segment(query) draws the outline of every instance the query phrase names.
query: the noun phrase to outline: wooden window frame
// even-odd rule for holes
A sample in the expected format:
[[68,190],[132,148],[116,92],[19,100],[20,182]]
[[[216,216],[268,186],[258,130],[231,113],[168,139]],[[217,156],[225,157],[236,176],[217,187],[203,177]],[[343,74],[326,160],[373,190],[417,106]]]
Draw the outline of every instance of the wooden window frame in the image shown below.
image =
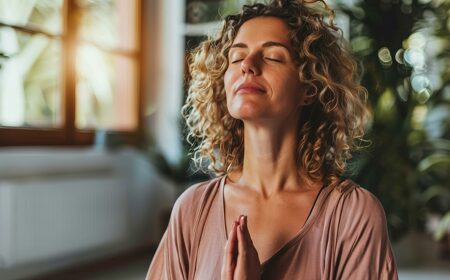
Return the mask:
[[30,34],[40,34],[48,37],[52,39],[60,39],[62,44],[61,83],[60,87],[62,96],[62,100],[60,104],[62,107],[62,126],[58,128],[18,127],[0,126],[0,146],[64,146],[93,145],[95,137],[96,129],[77,129],[75,124],[76,104],[76,96],[75,54],[77,42],[83,42],[91,44],[108,53],[118,54],[133,58],[136,64],[137,70],[136,81],[137,92],[135,108],[137,127],[134,131],[127,131],[107,130],[119,134],[126,144],[138,145],[143,136],[144,119],[143,117],[145,100],[142,93],[143,59],[143,14],[145,10],[145,0],[137,0],[137,11],[135,20],[137,36],[137,51],[131,52],[127,50],[113,49],[108,49],[88,40],[77,39],[77,8],[74,0],[64,0],[62,13],[63,17],[63,30],[62,35],[55,35],[41,30],[23,26],[19,26],[0,22],[0,27],[11,27],[22,32]]

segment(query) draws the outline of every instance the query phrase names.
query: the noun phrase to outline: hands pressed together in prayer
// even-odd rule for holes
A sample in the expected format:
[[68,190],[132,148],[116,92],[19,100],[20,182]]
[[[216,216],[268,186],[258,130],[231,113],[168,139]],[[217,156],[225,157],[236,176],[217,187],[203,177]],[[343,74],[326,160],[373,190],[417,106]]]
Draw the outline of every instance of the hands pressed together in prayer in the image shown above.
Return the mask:
[[224,258],[221,273],[221,280],[255,280],[260,279],[261,267],[257,251],[253,244],[247,225],[247,216],[240,215],[237,221],[234,222],[225,247]]

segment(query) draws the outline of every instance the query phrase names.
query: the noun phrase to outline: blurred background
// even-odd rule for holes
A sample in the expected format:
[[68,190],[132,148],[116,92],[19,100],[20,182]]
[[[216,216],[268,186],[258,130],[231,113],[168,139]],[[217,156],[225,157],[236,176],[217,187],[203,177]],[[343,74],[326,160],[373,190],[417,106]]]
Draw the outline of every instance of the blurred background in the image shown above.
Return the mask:
[[[189,77],[186,66],[187,53],[217,29],[224,15],[237,12],[243,4],[254,1],[229,0],[0,0],[0,279],[143,279],[155,249],[164,231],[175,199],[191,184],[210,178],[207,174],[193,173],[188,157],[189,145],[185,142],[180,109],[186,97],[186,84]],[[375,194],[384,206],[401,279],[450,279],[450,0],[329,0],[329,4],[337,11],[336,22],[347,39],[364,72],[362,82],[368,88],[370,108],[374,116],[368,129],[368,137],[372,142],[370,147],[354,155],[346,175]]]

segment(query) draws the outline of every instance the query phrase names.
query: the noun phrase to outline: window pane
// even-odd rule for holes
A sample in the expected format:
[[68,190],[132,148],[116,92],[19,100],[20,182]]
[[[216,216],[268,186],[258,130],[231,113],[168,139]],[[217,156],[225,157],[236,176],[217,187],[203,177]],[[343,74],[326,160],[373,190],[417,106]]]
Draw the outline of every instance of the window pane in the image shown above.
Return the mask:
[[116,48],[130,50],[135,50],[137,47],[137,22],[138,0],[76,0],[80,13],[80,28],[79,33],[82,39],[88,40],[109,48]]
[[91,45],[87,44],[83,44],[78,48],[77,55],[77,79],[76,92],[77,98],[76,109],[77,107],[76,124],[79,129],[98,128],[120,130],[132,130],[137,128],[137,85],[136,81],[137,75],[137,65],[132,59],[112,54],[106,53]]
[[9,0],[0,0],[0,21],[4,23],[23,26],[27,26],[41,29],[50,33],[60,34],[62,29],[62,14],[63,0],[38,0],[40,1],[30,0],[15,1]]
[[18,31],[9,27],[2,27],[0,31],[0,73],[0,125],[5,126],[57,127],[61,125],[61,112],[60,108],[61,104],[60,84],[61,56],[61,45],[60,41],[51,39],[42,35],[36,35],[32,36]]

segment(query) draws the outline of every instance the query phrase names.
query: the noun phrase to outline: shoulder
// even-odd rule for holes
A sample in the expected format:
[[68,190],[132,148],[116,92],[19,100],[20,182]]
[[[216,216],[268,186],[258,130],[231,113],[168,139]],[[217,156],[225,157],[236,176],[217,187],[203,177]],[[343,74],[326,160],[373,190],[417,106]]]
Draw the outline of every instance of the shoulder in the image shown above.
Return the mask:
[[335,261],[334,266],[335,275],[332,279],[360,279],[364,274],[371,279],[398,279],[396,269],[394,257],[389,239],[386,220],[384,210],[379,200],[369,191],[350,180],[347,180],[346,186],[332,190],[336,201],[333,216],[330,218],[332,239],[334,243],[333,252]]
[[218,183],[220,182],[220,178],[215,178],[195,184],[187,188],[176,200],[173,206],[168,226],[169,234],[168,233],[169,239],[173,239],[184,240],[182,241],[186,246],[186,250],[190,252],[193,239],[195,235],[195,228],[199,221],[199,217],[204,213],[204,209],[208,210],[206,204],[214,199],[214,190],[218,190]]
[[339,228],[341,232],[349,231],[366,230],[386,231],[387,226],[386,223],[386,219],[384,210],[378,198],[366,189],[360,186],[351,180],[346,180],[346,184],[332,191],[337,198],[336,203],[334,206],[335,213],[338,217],[337,220],[339,223]]
[[191,214],[197,211],[198,208],[208,200],[213,199],[219,188],[219,184],[221,177],[217,177],[215,178],[197,183],[190,186],[176,199],[172,212],[173,213],[191,213]]
[[365,215],[374,216],[375,214],[384,216],[384,210],[378,198],[374,195],[368,190],[362,187],[351,180],[346,180],[350,182],[351,187],[346,189],[342,191],[342,196],[340,202],[345,209],[349,212],[355,215]]
[[364,209],[368,208],[372,209],[377,209],[382,208],[381,204],[377,197],[368,190],[362,187],[353,181],[349,179],[347,179],[338,187],[333,190],[333,192],[336,192],[339,197],[339,201],[338,202],[347,208]]

